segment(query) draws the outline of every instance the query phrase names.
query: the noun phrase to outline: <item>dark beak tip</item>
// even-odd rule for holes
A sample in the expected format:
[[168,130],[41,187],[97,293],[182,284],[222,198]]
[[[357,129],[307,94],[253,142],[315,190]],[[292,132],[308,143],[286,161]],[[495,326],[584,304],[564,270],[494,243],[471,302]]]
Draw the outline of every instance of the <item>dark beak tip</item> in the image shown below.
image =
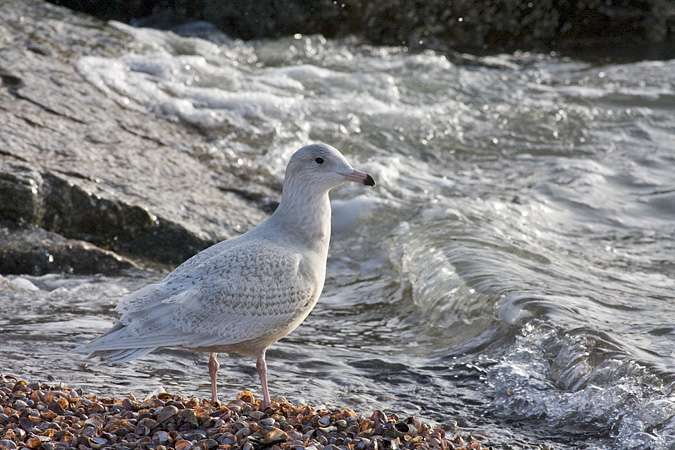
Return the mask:
[[363,184],[367,186],[374,186],[376,185],[375,181],[372,177],[371,175],[367,174],[366,179],[365,179]]

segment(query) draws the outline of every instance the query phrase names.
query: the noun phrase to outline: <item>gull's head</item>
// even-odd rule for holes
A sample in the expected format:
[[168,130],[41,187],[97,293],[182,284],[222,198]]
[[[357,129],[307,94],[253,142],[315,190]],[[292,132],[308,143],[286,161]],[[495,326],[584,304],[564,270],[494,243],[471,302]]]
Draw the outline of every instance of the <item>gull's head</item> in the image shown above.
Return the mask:
[[296,186],[311,185],[316,189],[325,192],[346,182],[355,182],[369,186],[375,186],[375,181],[370,175],[354,169],[338,150],[328,145],[319,143],[303,147],[293,154],[287,166],[284,184],[285,189],[291,185]]

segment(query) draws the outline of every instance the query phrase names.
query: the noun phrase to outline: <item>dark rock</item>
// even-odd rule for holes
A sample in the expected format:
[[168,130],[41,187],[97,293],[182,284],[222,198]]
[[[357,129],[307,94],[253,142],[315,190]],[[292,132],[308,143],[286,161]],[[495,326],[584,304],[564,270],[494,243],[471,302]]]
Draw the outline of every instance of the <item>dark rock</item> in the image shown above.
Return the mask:
[[43,228],[63,234],[67,237],[91,242],[101,247],[125,254],[142,256],[142,258],[154,261],[162,261],[175,264],[179,263],[215,242],[199,238],[178,224],[168,220],[163,220],[155,216],[146,208],[128,204],[115,198],[105,198],[97,194],[85,191],[80,185],[48,172],[43,179],[45,195],[41,202],[44,213],[37,222]]
[[67,239],[57,234],[48,232],[40,228],[32,226],[17,228],[0,227],[0,273],[7,274],[28,274],[39,275],[56,272],[61,273],[94,274],[100,273],[114,275],[136,267],[132,261],[121,257],[112,252],[101,249],[85,241]]
[[36,222],[42,213],[42,209],[41,200],[38,194],[42,181],[40,173],[30,166],[19,161],[15,163],[0,157],[0,200],[0,218],[17,222],[22,220],[31,223]]
[[501,51],[507,49],[535,47],[549,49],[572,45],[597,45],[673,43],[675,39],[675,4],[669,0],[646,0],[637,2],[626,0],[602,1],[596,0],[527,2],[520,0],[430,0],[422,2],[415,0],[340,0],[264,0],[260,1],[234,0],[225,2],[217,0],[134,0],[51,0],[56,3],[103,18],[135,22],[144,25],[165,28],[196,20],[208,20],[227,34],[245,39],[291,35],[296,33],[311,34],[319,33],[327,37],[355,36],[373,44],[404,45],[414,48],[452,49],[466,51]]

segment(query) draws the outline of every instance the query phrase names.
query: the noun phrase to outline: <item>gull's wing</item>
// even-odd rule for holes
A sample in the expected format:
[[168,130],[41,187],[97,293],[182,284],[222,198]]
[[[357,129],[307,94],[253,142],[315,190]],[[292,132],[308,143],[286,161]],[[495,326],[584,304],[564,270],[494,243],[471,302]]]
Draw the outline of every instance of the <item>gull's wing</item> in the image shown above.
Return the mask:
[[196,283],[199,287],[190,300],[179,303],[172,315],[172,322],[176,328],[187,334],[199,329],[199,337],[191,341],[187,347],[195,347],[247,341],[277,332],[285,328],[314,302],[316,286],[300,272],[301,255],[284,248],[267,245],[253,245],[240,248],[228,254],[229,258],[219,258],[205,271],[200,272],[200,280]]
[[83,352],[95,352],[105,358],[105,353],[126,349],[147,349],[165,346],[181,346],[189,348],[234,344],[267,336],[285,328],[312,305],[318,295],[315,284],[300,272],[301,255],[291,249],[266,243],[241,242],[236,245],[224,246],[220,252],[211,251],[203,258],[200,253],[185,263],[191,263],[179,272],[170,274],[163,282],[145,287],[125,299],[116,309],[123,314],[116,325],[108,333],[77,350]]

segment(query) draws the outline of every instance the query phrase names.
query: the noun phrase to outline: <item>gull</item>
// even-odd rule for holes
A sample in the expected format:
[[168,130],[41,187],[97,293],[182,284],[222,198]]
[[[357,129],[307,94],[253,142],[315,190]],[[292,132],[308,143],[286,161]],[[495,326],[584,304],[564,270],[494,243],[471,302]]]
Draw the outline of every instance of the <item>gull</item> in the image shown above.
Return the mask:
[[128,296],[115,308],[121,316],[111,329],[96,339],[73,350],[114,363],[124,363],[143,356],[160,347],[179,347],[210,354],[208,366],[211,383],[212,403],[218,403],[217,385],[218,353],[236,353],[256,358],[256,366],[262,387],[264,409],[271,404],[268,387],[265,355],[267,348],[297,328],[313,309],[323,289],[331,230],[331,211],[329,191],[347,182],[354,182],[368,186],[375,186],[375,181],[370,175],[354,169],[338,150],[328,145],[319,143],[305,146],[295,152],[287,164],[280,204],[269,218],[253,229],[239,236],[213,245],[184,262],[159,283],[146,286]]

